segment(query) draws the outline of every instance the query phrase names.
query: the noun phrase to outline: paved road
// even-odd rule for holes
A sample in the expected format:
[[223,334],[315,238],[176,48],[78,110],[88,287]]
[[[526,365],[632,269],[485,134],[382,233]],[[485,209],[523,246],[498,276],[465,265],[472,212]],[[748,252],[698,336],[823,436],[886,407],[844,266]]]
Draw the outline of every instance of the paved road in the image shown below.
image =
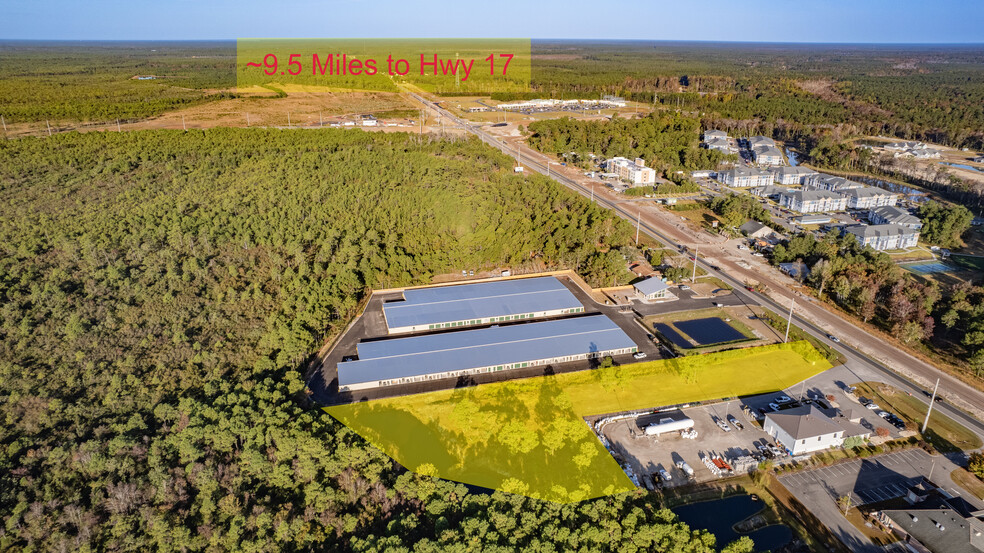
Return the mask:
[[837,505],[837,498],[850,494],[856,505],[881,501],[905,495],[906,486],[920,481],[922,476],[929,476],[932,472],[932,480],[956,497],[962,498],[977,509],[982,508],[980,501],[957,487],[948,475],[957,467],[942,456],[931,456],[921,449],[911,449],[861,460],[856,460],[814,470],[800,472],[780,477],[780,481],[791,493],[853,552],[870,553],[882,552],[882,548],[873,544],[843,516]]
[[[886,382],[918,396],[928,384],[940,377],[943,393],[969,409],[984,407],[984,394],[935,367],[900,350],[842,318],[822,308],[803,301],[794,315],[793,322],[818,339],[844,354],[850,363],[867,365],[878,370]],[[637,212],[631,212],[618,201],[606,197],[604,192],[596,194],[593,187],[586,186],[565,174],[550,170],[547,157],[520,144],[516,146],[508,144],[481,127],[460,119],[412,92],[412,97],[508,155],[520,152],[524,166],[552,178],[638,225],[640,231],[672,248],[679,248],[680,244],[668,235],[666,221],[659,221],[652,217],[641,218]],[[793,294],[786,289],[776,300],[760,293],[744,290],[744,281],[738,278],[747,272],[737,265],[721,261],[727,272],[713,270],[703,257],[697,255],[698,264],[710,274],[736,288],[735,293],[749,302],[765,306],[778,313],[787,312]],[[955,419],[959,420],[984,438],[984,423],[949,405],[939,405],[937,409]],[[678,226],[676,235],[690,235],[693,241],[720,241],[714,236],[696,233]],[[827,340],[827,333],[835,333],[844,339],[840,344]],[[916,384],[898,374],[893,368],[920,383]]]

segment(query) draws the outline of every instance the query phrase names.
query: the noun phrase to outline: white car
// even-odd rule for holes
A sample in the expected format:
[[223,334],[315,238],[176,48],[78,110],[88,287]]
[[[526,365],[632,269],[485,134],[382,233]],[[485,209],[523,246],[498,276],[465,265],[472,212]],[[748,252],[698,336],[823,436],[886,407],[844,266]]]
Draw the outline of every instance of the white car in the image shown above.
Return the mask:
[[773,411],[778,411],[780,410],[780,406],[778,404],[774,403],[769,403],[769,408]]
[[639,359],[643,359],[647,357],[647,354],[644,352],[638,352],[634,354],[633,353],[633,358],[638,360]]
[[679,288],[681,290],[690,290],[690,287],[686,285],[680,285]]
[[663,469],[659,469],[659,475],[663,482],[664,481],[668,481],[672,480],[672,477],[669,472]]
[[730,432],[732,430],[729,424],[726,422],[722,420],[718,419],[716,422],[719,427],[726,432]]
[[867,409],[874,410],[879,410],[880,408],[881,407],[874,403],[870,403],[865,406]]

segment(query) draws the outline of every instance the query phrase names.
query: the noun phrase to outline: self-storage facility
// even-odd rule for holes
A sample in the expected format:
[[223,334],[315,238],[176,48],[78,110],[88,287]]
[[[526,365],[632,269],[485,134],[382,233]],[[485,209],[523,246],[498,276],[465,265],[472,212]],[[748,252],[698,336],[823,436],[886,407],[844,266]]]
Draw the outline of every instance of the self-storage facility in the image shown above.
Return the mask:
[[349,391],[543,365],[637,352],[637,345],[615,323],[603,314],[554,320],[390,339],[360,343],[357,348],[359,360],[338,363],[339,391]]
[[389,334],[394,334],[443,329],[556,316],[584,312],[584,307],[570,291],[555,277],[537,277],[530,278],[461,285],[408,289],[403,292],[404,300],[388,302],[383,305],[383,312]]

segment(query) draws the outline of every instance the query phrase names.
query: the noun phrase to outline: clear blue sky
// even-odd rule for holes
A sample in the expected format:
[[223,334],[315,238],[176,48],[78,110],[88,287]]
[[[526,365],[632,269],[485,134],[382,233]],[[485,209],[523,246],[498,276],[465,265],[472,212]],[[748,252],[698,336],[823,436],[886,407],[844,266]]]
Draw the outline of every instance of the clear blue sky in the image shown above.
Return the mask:
[[0,0],[0,39],[232,39],[240,37],[498,37],[748,41],[763,42],[984,43],[984,0],[643,0],[635,1],[534,0],[466,1],[434,0],[283,0]]

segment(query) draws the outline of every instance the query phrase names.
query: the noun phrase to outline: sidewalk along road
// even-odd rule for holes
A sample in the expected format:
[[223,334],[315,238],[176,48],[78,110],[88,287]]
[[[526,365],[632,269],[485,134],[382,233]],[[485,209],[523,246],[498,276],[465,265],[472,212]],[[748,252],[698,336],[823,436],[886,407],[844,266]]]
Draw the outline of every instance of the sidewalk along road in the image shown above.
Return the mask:
[[[949,400],[960,404],[979,417],[984,418],[984,393],[936,367],[896,348],[839,316],[800,298],[793,316],[793,322],[815,338],[845,355],[849,364],[865,364],[882,374],[885,382],[921,398],[924,390],[940,378],[940,389]],[[638,215],[604,193],[595,193],[590,186],[583,184],[561,172],[547,169],[549,158],[521,144],[514,146],[489,133],[482,127],[461,119],[446,110],[415,93],[408,92],[411,97],[455,124],[477,136],[484,142],[511,156],[520,151],[524,166],[549,177],[607,208],[635,224]],[[717,266],[726,266],[727,270],[713,270],[703,256],[697,256],[697,264],[709,274],[724,281],[735,289],[734,293],[747,302],[764,306],[781,315],[788,312],[790,300],[796,295],[778,281],[770,281],[776,285],[777,298],[745,289],[743,276],[761,281],[764,274],[743,269],[728,261],[720,260]],[[671,248],[680,249],[680,238],[690,238],[685,244],[693,244],[701,234],[681,229],[651,216],[645,216],[638,223],[641,232]],[[947,403],[941,403],[933,408],[961,422],[984,439],[984,423]],[[828,333],[841,337],[840,344],[829,341]]]

